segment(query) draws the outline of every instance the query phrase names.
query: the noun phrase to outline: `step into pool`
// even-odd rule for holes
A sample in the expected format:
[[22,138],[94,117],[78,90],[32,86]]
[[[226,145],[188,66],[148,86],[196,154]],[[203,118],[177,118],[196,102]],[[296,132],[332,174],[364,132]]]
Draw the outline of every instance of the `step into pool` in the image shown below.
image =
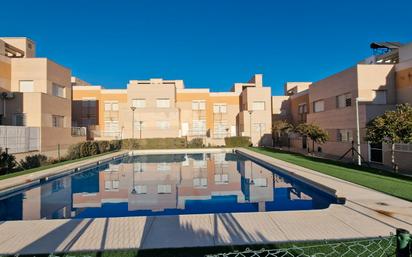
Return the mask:
[[336,198],[298,180],[273,169],[268,169],[238,153],[216,153],[182,154],[142,155],[130,155],[123,158],[91,167],[72,174],[51,180],[43,181],[36,185],[7,195],[0,196],[0,220],[26,220],[49,219],[115,217],[169,215],[214,213],[259,212],[324,209],[337,202]]

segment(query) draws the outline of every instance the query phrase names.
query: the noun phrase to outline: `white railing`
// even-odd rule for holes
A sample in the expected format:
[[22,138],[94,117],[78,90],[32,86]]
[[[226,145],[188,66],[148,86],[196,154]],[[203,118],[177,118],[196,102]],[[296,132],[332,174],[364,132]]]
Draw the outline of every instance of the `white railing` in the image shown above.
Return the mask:
[[6,148],[9,153],[20,153],[40,150],[40,129],[36,127],[14,126],[0,126],[0,147],[2,151],[6,151]]
[[205,129],[191,129],[193,130],[189,130],[187,134],[189,135],[187,136],[196,136],[203,137],[207,135],[207,130]]
[[72,127],[71,130],[71,135],[74,136],[86,136],[87,132],[86,134],[86,128],[84,127]]
[[94,137],[100,137],[116,139],[121,139],[121,131],[113,131],[97,130],[93,130],[92,132]]

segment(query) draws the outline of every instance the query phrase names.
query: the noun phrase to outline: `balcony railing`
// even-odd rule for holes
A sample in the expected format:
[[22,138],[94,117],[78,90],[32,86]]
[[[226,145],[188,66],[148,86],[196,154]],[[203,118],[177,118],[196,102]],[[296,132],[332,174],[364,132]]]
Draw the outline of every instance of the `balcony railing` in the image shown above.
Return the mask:
[[190,136],[195,137],[193,136],[202,137],[207,136],[207,130],[205,129],[193,129],[188,131],[188,136]]
[[121,139],[121,131],[114,131],[98,130],[94,130],[92,131],[93,137],[100,137],[116,139]]
[[84,127],[72,127],[71,130],[71,135],[74,136],[85,136],[87,135],[86,128]]
[[9,153],[19,153],[40,150],[40,128],[36,127],[14,126],[0,126],[0,148],[4,151],[8,150]]

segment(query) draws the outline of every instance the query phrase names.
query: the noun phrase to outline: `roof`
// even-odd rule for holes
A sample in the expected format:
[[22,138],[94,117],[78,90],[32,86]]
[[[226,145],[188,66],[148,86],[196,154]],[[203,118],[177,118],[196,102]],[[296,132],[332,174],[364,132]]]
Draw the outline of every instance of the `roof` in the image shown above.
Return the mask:
[[374,49],[384,48],[393,49],[398,49],[398,48],[403,45],[399,42],[372,42],[370,45],[371,48]]

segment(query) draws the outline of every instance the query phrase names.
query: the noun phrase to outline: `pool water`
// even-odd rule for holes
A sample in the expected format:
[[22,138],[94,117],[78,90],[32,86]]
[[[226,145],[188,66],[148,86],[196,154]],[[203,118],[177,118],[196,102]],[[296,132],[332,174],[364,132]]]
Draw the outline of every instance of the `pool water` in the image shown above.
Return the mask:
[[80,172],[44,182],[22,191],[0,197],[0,220],[22,220],[80,218],[111,217],[167,215],[211,213],[254,212],[322,209],[336,202],[335,198],[275,170],[270,170],[238,154],[230,153],[177,154],[128,156]]

